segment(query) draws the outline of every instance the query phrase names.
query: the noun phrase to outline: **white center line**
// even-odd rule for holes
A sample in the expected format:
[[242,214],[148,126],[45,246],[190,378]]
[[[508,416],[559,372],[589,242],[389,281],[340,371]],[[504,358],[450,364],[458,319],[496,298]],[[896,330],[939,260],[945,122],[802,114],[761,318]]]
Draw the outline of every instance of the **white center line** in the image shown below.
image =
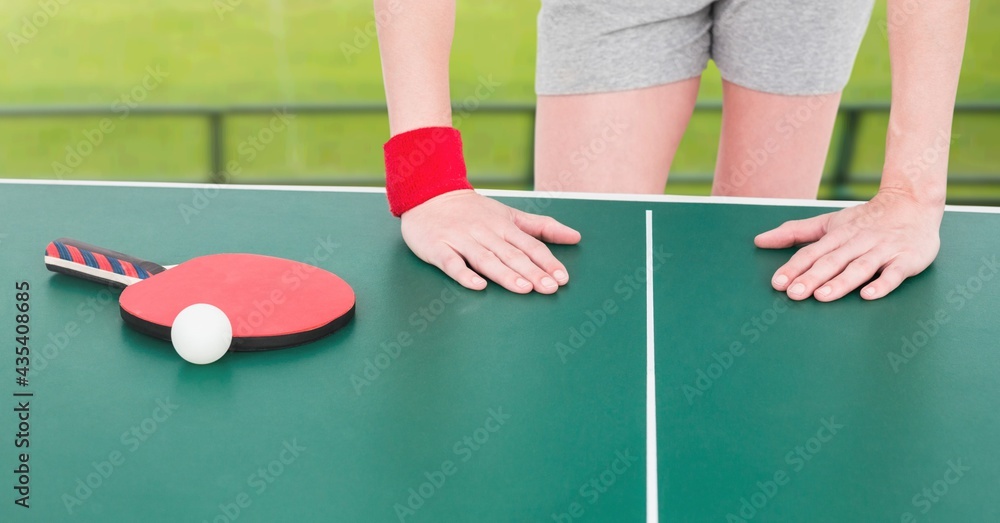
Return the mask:
[[659,519],[658,498],[657,436],[656,413],[654,324],[653,261],[652,210],[646,210],[646,329],[647,333],[646,362],[646,515],[646,523],[657,523]]

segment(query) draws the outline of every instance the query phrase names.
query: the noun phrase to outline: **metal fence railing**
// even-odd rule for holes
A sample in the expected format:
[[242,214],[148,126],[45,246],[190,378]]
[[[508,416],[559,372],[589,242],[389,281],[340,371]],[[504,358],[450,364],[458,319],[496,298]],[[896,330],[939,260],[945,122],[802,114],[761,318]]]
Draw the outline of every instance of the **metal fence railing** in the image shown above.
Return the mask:
[[[208,156],[206,160],[207,180],[217,183],[226,183],[226,119],[236,116],[266,115],[279,111],[300,115],[385,115],[386,105],[379,103],[295,103],[291,104],[251,104],[222,106],[200,105],[143,105],[130,109],[130,116],[149,117],[197,117],[206,119],[208,131]],[[856,154],[862,121],[867,114],[888,114],[889,103],[843,103],[840,108],[840,130],[831,149],[834,154],[832,172],[826,177],[833,196],[840,199],[857,199],[862,197],[850,189],[853,183],[878,183],[878,173],[857,173],[851,170]],[[110,106],[48,105],[34,106],[0,107],[0,119],[23,118],[57,118],[81,116],[118,116]],[[473,112],[477,115],[513,115],[530,117],[532,134],[534,130],[535,106],[531,103],[495,103],[478,105]],[[980,185],[987,181],[998,183],[999,173],[951,173],[950,186]],[[955,109],[956,115],[975,113],[986,113],[1000,116],[1000,102],[988,103],[959,103]],[[532,164],[534,139],[532,135],[526,152],[528,168],[521,179],[506,180],[510,183],[521,183],[530,188],[533,179]],[[695,173],[682,179],[674,178],[671,183],[690,184],[705,184],[711,182],[711,173]],[[722,106],[719,102],[698,103],[696,111],[707,112],[720,111]],[[962,203],[1000,203],[1000,190],[996,196],[975,200],[963,199]],[[454,108],[455,112],[471,112],[457,103]]]

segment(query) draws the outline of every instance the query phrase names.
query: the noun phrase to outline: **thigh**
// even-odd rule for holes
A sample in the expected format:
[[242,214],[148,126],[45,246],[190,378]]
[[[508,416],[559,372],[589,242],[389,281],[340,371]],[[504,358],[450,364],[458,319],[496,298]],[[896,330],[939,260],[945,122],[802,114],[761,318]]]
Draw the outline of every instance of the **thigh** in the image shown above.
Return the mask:
[[712,194],[736,196],[800,198],[815,198],[820,183],[840,100],[840,93],[809,96],[792,96],[767,93],[746,88],[724,80],[723,93],[723,121]]
[[648,193],[662,193],[672,158],[692,112],[702,71],[708,62],[711,43],[711,0],[543,0],[538,19],[538,48],[536,72],[537,112],[535,158],[535,187],[540,190]]
[[661,86],[607,93],[538,97],[535,151],[535,186],[536,190],[621,193],[662,193],[673,157],[693,110],[700,81],[694,78]]
[[860,44],[869,22],[874,0],[720,0],[715,4],[712,57],[718,65],[724,81],[723,120],[713,193],[729,195],[814,198],[819,186],[840,99],[840,93],[848,81]]

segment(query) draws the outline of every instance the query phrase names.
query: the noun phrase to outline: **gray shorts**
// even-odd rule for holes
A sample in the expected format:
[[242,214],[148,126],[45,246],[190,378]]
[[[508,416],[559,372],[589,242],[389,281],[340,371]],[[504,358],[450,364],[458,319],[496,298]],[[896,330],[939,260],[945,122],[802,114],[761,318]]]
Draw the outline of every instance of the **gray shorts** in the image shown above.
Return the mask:
[[714,60],[725,80],[753,90],[786,95],[812,95],[839,92],[845,87],[872,12],[873,0],[543,0],[538,19],[538,41],[536,91],[540,96],[620,91],[665,84],[699,76],[710,59]]

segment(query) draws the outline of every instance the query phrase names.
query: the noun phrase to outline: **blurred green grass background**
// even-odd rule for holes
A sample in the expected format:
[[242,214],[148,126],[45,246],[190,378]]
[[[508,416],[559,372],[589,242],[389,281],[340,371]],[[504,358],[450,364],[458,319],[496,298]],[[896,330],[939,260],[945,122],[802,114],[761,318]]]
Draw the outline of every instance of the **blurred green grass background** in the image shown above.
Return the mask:
[[[28,39],[13,41],[11,35],[25,35],[25,20],[41,20],[39,0],[4,0],[0,5],[0,25],[5,37],[0,47],[0,106],[71,104],[110,106],[141,83],[148,68],[158,68],[168,75],[141,104],[216,104],[314,102],[380,102],[384,101],[377,44],[365,31],[372,28],[373,13],[371,0],[70,0]],[[362,178],[377,186],[382,181],[381,145],[388,133],[385,115],[300,115],[250,162],[239,152],[240,144],[267,124],[269,116],[241,116],[226,120],[226,157],[241,160],[243,170],[231,180],[238,183],[311,181],[330,184]],[[458,101],[472,94],[482,75],[502,84],[484,103],[533,102],[536,1],[460,0],[452,64],[452,98]],[[58,174],[65,179],[208,181],[208,126],[204,118],[171,116],[131,117],[116,122],[116,128],[70,173]],[[66,162],[67,150],[100,124],[100,116],[46,118],[0,118],[0,177],[57,178],[54,162]],[[530,121],[529,117],[473,114],[462,123],[472,177],[490,174],[494,186],[522,188],[530,165]],[[1000,1],[973,0],[969,36],[958,100],[967,102],[1000,100],[1000,31]],[[951,171],[978,173],[986,183],[997,179],[1000,150],[990,142],[1000,128],[1000,114],[965,114],[956,119]],[[890,88],[884,0],[879,0],[843,101],[888,101]],[[713,171],[719,126],[718,112],[697,113],[677,153],[672,179]],[[881,169],[886,118],[876,114],[863,119],[852,172],[877,175]],[[710,66],[703,79],[700,101],[713,101],[721,98],[719,72]],[[708,186],[668,186],[668,192],[708,193]],[[994,191],[995,187],[954,188],[951,193]]]

